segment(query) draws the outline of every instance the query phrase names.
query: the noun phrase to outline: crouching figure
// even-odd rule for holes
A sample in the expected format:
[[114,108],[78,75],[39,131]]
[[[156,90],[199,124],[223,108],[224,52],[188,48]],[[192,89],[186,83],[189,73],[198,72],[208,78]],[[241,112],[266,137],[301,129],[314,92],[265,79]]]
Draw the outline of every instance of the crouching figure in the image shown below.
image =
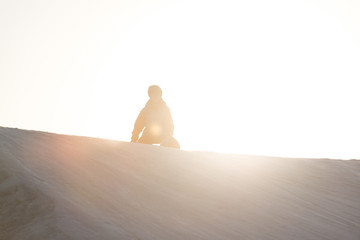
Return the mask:
[[[151,85],[148,89],[149,100],[139,114],[135,122],[134,127],[132,134],[131,142],[135,142],[147,144],[159,144],[166,147],[180,148],[179,144],[173,136],[174,126],[170,110],[162,98],[162,91],[160,87],[156,85]],[[142,131],[142,135],[139,139],[139,135]]]

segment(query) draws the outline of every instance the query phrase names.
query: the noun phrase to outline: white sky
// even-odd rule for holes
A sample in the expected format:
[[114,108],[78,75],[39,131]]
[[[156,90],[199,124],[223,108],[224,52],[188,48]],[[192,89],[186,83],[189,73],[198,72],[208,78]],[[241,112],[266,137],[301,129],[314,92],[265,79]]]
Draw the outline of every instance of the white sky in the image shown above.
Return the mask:
[[157,84],[163,88],[164,98],[172,112],[175,125],[175,135],[183,149],[238,153],[301,157],[360,158],[360,123],[358,84],[360,80],[360,2],[348,0],[308,0],[290,1],[286,0],[222,1],[191,0],[157,1],[136,0],[120,1],[101,0],[41,1],[0,0],[0,126],[30,129],[69,134],[92,136],[129,141],[133,125],[138,113],[147,101],[147,86]]

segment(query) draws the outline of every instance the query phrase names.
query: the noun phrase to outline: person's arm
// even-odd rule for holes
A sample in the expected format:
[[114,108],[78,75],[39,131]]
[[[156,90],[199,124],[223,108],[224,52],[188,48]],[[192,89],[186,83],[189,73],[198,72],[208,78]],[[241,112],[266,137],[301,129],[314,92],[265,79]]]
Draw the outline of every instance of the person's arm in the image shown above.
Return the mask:
[[135,122],[133,132],[132,130],[132,135],[131,142],[137,142],[140,133],[143,129],[145,125],[144,110],[144,108],[139,114]]

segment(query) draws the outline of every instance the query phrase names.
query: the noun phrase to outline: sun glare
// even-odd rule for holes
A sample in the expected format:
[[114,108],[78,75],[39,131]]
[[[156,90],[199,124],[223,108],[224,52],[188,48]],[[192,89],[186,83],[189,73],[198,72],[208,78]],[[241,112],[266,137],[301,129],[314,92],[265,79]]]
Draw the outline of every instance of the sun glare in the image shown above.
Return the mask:
[[[359,62],[358,55],[359,51],[345,31],[334,18],[310,3],[281,1],[273,2],[264,1],[248,2],[227,1],[219,3],[215,2],[186,1],[171,5],[149,15],[135,27],[122,36],[117,46],[113,48],[102,68],[100,79],[94,86],[95,102],[92,106],[92,124],[100,123],[97,129],[90,130],[99,135],[110,138],[120,138],[129,133],[114,131],[114,126],[123,119],[131,120],[125,126],[129,132],[137,115],[147,100],[146,89],[149,85],[158,84],[164,89],[164,98],[172,111],[175,124],[175,134],[184,149],[200,149],[214,151],[293,156],[317,156],[330,151],[332,146],[340,146],[336,140],[355,129],[342,125],[343,131],[338,131],[334,124],[345,115],[351,113],[346,108],[352,108],[356,89],[351,88],[360,74],[354,72],[354,65]],[[136,110],[126,106],[130,99],[137,99],[130,106],[139,106]],[[122,81],[137,82],[136,86],[124,86]],[[113,103],[122,103],[122,110],[114,108]],[[348,121],[356,121],[357,116]],[[124,116],[125,110],[128,116]]]
[[243,1],[231,0],[215,0],[91,1],[45,1],[41,4],[18,4],[14,1],[2,1],[0,9],[0,29],[2,33],[0,60],[1,64],[0,75],[2,85],[0,97],[1,126],[130,141],[136,118],[148,100],[147,89],[150,85],[159,85],[163,90],[163,98],[170,108],[175,127],[174,135],[182,149],[219,152],[301,157],[360,158],[359,140],[360,124],[358,84],[360,77],[360,19],[359,15],[360,3],[356,1],[301,0],[297,1],[277,0],[272,1],[262,0]]

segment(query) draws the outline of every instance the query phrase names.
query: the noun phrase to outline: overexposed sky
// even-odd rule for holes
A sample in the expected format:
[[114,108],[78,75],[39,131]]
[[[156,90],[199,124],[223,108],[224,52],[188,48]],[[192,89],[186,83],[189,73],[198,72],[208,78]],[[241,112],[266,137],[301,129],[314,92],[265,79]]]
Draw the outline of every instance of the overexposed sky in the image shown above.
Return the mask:
[[164,98],[172,112],[175,125],[175,135],[183,149],[238,153],[301,157],[360,158],[359,96],[360,68],[360,2],[351,0],[273,1],[260,0],[250,1],[206,1],[202,0],[146,1],[135,0],[121,1],[102,0],[40,1],[0,0],[0,126],[40,130],[68,134],[83,135],[129,141],[133,125],[138,113],[147,101],[147,86],[157,84],[163,88]]

